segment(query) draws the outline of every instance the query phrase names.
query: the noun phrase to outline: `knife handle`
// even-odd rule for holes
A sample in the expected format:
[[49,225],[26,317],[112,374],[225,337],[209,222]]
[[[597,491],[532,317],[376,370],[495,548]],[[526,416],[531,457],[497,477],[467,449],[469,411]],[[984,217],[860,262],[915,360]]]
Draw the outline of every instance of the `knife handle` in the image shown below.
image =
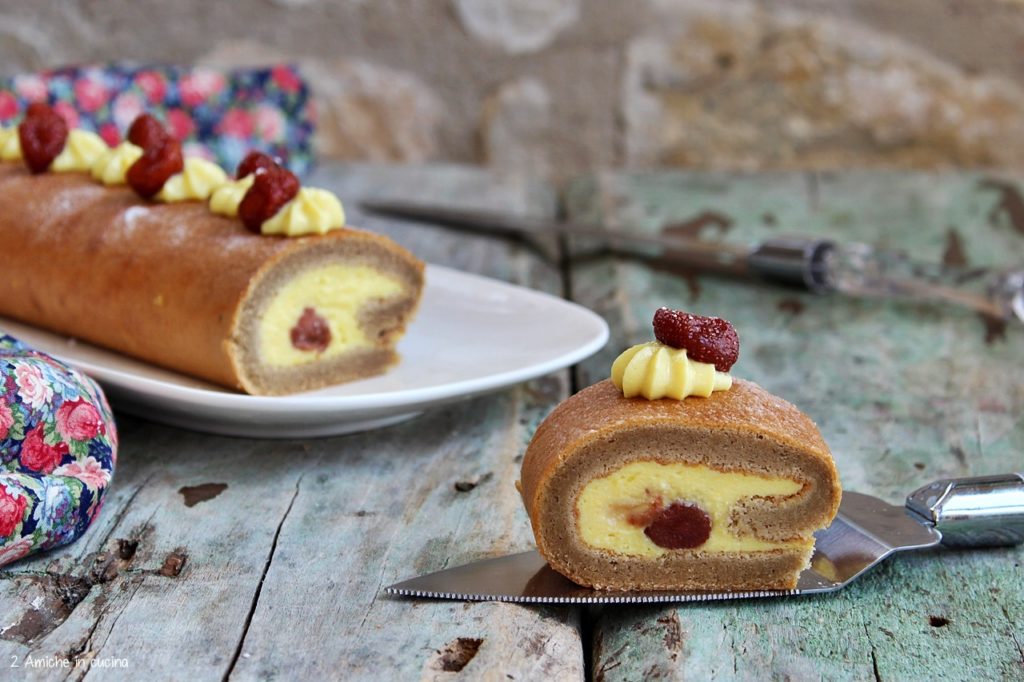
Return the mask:
[[1024,269],[1010,270],[971,269],[918,261],[903,252],[879,249],[862,243],[838,243],[824,238],[789,236],[766,240],[755,246],[748,255],[746,265],[751,272],[770,281],[798,286],[815,293],[840,292],[851,296],[927,301],[962,306],[997,320],[1024,320]]
[[1024,473],[1008,473],[988,476],[938,480],[915,491],[907,497],[907,508],[941,533],[943,545],[954,547],[982,547],[1015,545],[1024,542]]

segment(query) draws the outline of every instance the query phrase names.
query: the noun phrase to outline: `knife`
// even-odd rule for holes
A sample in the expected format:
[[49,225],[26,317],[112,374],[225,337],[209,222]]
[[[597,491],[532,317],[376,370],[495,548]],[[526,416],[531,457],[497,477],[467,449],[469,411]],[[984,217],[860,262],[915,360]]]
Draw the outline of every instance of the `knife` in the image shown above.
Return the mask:
[[893,298],[941,302],[967,308],[995,320],[1024,319],[1024,268],[993,269],[957,267],[917,261],[903,252],[880,250],[866,244],[843,244],[821,237],[782,236],[747,245],[678,237],[667,233],[653,234],[613,230],[603,226],[566,221],[535,219],[494,212],[476,211],[409,201],[374,199],[361,201],[360,208],[372,214],[441,225],[466,231],[504,235],[556,235],[597,239],[614,252],[638,257],[687,271],[703,272],[794,286],[816,293],[841,293],[856,297]]
[[958,548],[1009,546],[1024,542],[1024,474],[1011,473],[1002,475],[938,480],[908,495],[905,506],[895,506],[869,495],[844,491],[839,512],[829,527],[816,533],[816,547],[810,566],[801,573],[796,589],[727,592],[603,591],[581,587],[552,570],[536,551],[479,561],[400,582],[385,588],[385,593],[398,596],[473,601],[580,604],[693,602],[829,593],[841,589],[895,552],[923,549],[941,545]]

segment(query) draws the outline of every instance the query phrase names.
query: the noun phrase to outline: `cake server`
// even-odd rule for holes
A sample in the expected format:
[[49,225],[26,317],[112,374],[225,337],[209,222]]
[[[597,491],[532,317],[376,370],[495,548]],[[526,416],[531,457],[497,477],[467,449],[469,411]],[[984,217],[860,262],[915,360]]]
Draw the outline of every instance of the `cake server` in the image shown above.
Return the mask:
[[603,226],[564,221],[546,220],[398,200],[364,200],[359,207],[367,212],[475,232],[503,235],[560,235],[594,239],[616,253],[653,260],[662,265],[687,271],[710,273],[796,286],[815,293],[840,293],[852,296],[939,302],[964,307],[996,320],[1024,319],[1024,268],[995,269],[958,267],[917,261],[903,252],[877,249],[867,244],[845,243],[818,237],[782,236],[750,245],[678,237],[667,232],[652,234],[617,231]]
[[580,604],[691,602],[828,593],[841,589],[895,552],[930,548],[939,545],[954,548],[1009,546],[1024,542],[1024,475],[1014,473],[990,476],[939,480],[908,495],[905,506],[895,506],[869,495],[844,491],[839,513],[829,527],[816,533],[816,546],[810,567],[803,571],[795,590],[768,590],[713,593],[709,592],[599,591],[578,586],[549,568],[542,557],[535,551],[475,562],[408,580],[384,588],[386,593],[399,596],[458,600]]

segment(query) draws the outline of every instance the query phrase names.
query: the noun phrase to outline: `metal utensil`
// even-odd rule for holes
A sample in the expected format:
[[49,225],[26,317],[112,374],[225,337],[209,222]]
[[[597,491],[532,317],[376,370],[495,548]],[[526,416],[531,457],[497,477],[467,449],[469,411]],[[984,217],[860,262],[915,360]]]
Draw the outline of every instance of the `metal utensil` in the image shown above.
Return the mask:
[[973,269],[918,262],[903,253],[876,249],[867,244],[841,244],[825,238],[792,236],[774,238],[749,246],[683,238],[668,234],[651,235],[615,231],[602,226],[560,221],[530,219],[516,216],[394,200],[364,200],[359,206],[367,212],[472,231],[503,235],[559,235],[597,239],[610,249],[635,257],[655,258],[661,263],[691,270],[793,285],[817,293],[837,292],[858,297],[899,298],[920,301],[936,301],[965,307],[994,319],[1024,319],[1024,268],[1000,270],[980,268]]
[[844,492],[839,513],[831,525],[816,534],[816,546],[810,567],[803,571],[795,590],[768,590],[719,593],[646,591],[618,592],[592,590],[575,584],[551,569],[537,552],[533,551],[473,563],[408,580],[384,588],[391,595],[456,600],[594,604],[619,603],[691,602],[828,593],[841,589],[894,552],[922,549],[942,544],[951,547],[984,547],[1014,545],[1024,542],[1024,474],[1011,474],[935,481],[908,496],[905,507],[891,505],[874,497],[854,492]]

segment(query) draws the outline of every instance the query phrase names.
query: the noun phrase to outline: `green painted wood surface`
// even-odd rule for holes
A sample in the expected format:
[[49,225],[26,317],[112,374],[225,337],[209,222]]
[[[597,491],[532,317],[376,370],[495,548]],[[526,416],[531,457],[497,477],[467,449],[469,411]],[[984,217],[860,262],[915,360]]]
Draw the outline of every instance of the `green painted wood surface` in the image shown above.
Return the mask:
[[[434,410],[408,423],[372,433],[320,440],[277,442],[212,437],[122,418],[123,448],[114,485],[97,526],[72,546],[0,571],[0,665],[27,657],[129,662],[125,669],[17,670],[30,678],[169,679],[581,679],[586,661],[597,679],[1012,679],[1024,677],[1021,549],[897,556],[847,590],[829,597],[677,607],[581,609],[395,600],[379,594],[379,587],[409,575],[531,547],[529,525],[513,486],[520,456],[537,423],[571,390],[567,371],[491,396]],[[528,182],[458,167],[397,168],[358,166],[326,168],[315,181],[339,189],[354,222],[385,232],[429,260],[566,295],[604,314],[614,330],[610,346],[574,372],[578,387],[602,379],[619,349],[649,337],[649,317],[661,303],[727,316],[739,326],[744,348],[735,374],[756,380],[810,412],[833,447],[846,486],[896,501],[931,478],[1024,468],[1022,329],[991,330],[974,315],[919,306],[843,301],[702,277],[681,276],[628,259],[578,256],[559,263],[557,245],[542,247],[359,216],[358,197],[394,195],[551,216],[556,208],[553,193]],[[784,232],[819,233],[919,250],[922,259],[961,258],[975,265],[1024,260],[1024,201],[981,176],[864,173],[828,176],[643,174],[602,176],[576,181],[567,192],[570,215],[649,230],[674,222],[683,233],[741,241]]]
[[[730,318],[741,333],[741,356],[732,373],[754,380],[798,405],[815,419],[834,452],[845,487],[899,502],[910,491],[934,478],[1024,470],[1024,325],[995,332],[973,313],[924,305],[822,297],[702,276],[682,277],[633,261],[602,257],[571,268],[571,288],[577,300],[604,315],[614,330],[609,347],[578,369],[580,386],[605,378],[612,358],[627,345],[649,339],[652,312],[662,304]],[[836,596],[659,608],[605,609],[593,629],[592,660],[595,679],[624,680],[663,677],[675,679],[1024,679],[1024,550],[1019,548],[969,552],[936,551],[895,557]],[[569,216],[653,232],[671,224],[685,234],[742,243],[783,233],[820,234],[914,251],[922,260],[964,260],[971,265],[1024,265],[1024,218],[1018,211],[1019,194],[981,176],[865,173],[738,176],[676,173],[597,176],[576,182],[567,193]]]

